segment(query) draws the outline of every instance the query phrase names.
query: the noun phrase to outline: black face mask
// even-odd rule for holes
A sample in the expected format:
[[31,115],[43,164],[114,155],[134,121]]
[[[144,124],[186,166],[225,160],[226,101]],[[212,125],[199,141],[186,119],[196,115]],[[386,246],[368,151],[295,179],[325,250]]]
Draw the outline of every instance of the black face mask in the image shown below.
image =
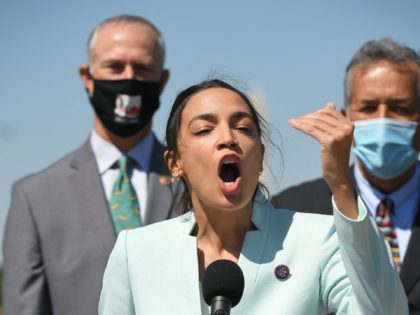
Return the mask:
[[94,80],[94,88],[93,95],[90,95],[90,101],[100,121],[114,134],[121,137],[128,137],[135,134],[144,128],[151,120],[154,113],[158,108],[160,104],[159,98],[161,82],[151,82],[139,81],[134,79],[118,80]]

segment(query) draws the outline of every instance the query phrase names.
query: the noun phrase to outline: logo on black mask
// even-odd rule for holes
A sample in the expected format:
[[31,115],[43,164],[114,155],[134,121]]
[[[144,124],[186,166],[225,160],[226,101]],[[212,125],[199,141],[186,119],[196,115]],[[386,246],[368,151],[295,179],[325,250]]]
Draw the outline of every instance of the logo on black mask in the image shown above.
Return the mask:
[[139,81],[134,79],[122,80],[94,80],[94,90],[92,95],[90,95],[90,101],[98,117],[108,130],[121,137],[128,137],[133,135],[142,130],[151,120],[155,111],[159,108],[159,98],[161,82],[153,82]]
[[118,94],[116,97],[114,115],[115,113],[115,120],[121,122],[134,123],[138,122],[141,108],[142,99],[141,95],[136,95]]

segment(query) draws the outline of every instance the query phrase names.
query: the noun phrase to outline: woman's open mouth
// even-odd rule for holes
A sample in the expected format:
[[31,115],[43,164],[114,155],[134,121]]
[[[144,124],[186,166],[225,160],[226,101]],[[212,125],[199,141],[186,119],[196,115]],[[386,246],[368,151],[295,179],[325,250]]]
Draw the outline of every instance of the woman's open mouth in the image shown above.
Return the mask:
[[223,158],[219,167],[219,177],[221,180],[221,187],[224,192],[233,192],[237,190],[239,186],[241,178],[239,160],[236,156],[231,155]]

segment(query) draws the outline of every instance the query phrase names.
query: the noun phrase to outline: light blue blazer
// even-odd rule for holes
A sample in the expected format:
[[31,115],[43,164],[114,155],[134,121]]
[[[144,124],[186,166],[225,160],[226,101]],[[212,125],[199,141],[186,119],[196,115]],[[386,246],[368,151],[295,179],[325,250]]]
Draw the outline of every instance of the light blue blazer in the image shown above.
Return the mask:
[[[389,249],[362,201],[358,200],[359,220],[349,220],[334,206],[334,216],[301,213],[285,210],[275,210],[261,195],[254,200],[252,220],[257,229],[247,232],[238,263],[245,276],[245,289],[240,303],[230,311],[232,315],[323,314],[330,312],[338,314],[383,314],[408,314],[407,299],[392,261]],[[196,237],[191,235],[196,223],[193,211],[177,218],[134,230],[121,232],[109,260],[104,276],[99,308],[99,315],[121,315],[136,314],[145,315],[184,314],[193,315],[202,314],[201,310]],[[282,282],[274,275],[275,268],[280,265],[288,266],[291,276]]]

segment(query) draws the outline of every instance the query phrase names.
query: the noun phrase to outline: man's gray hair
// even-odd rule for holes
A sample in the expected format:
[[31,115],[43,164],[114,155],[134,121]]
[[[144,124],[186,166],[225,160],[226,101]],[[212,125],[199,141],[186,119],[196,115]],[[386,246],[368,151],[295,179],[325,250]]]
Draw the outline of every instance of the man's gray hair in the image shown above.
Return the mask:
[[158,48],[158,52],[160,56],[160,62],[161,68],[163,68],[165,57],[165,44],[163,36],[159,29],[152,23],[146,19],[142,17],[133,15],[119,15],[107,19],[98,24],[92,31],[89,36],[87,43],[88,62],[90,64],[92,60],[93,48],[97,35],[105,26],[113,24],[115,25],[120,24],[136,24],[144,26],[144,25],[148,26],[156,33],[156,37]]
[[411,48],[400,44],[393,40],[385,37],[384,39],[372,40],[365,43],[354,55],[347,67],[344,82],[344,91],[345,105],[347,108],[350,104],[351,89],[352,89],[351,85],[352,73],[356,66],[361,65],[369,65],[377,63],[381,61],[387,61],[394,64],[400,64],[408,62],[413,62],[418,65],[417,78],[417,96],[420,97],[420,54]]

